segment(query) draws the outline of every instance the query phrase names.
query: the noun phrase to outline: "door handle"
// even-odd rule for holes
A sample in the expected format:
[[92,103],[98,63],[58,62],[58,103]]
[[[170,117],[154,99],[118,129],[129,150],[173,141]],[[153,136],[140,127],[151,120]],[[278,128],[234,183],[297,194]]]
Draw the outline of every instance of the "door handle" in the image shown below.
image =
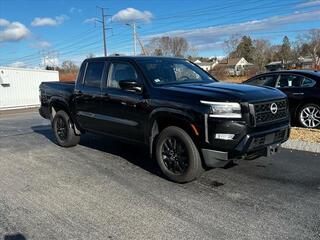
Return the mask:
[[75,94],[76,94],[80,96],[84,95],[83,94],[83,92],[79,90],[75,90]]
[[304,95],[304,93],[291,93],[294,95]]
[[102,99],[110,99],[110,95],[107,93],[103,93],[100,95]]

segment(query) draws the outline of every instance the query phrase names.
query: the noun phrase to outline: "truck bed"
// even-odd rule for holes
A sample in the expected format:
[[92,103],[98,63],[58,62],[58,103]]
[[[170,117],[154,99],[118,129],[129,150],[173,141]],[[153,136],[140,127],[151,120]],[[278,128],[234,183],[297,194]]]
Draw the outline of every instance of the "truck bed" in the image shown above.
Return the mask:
[[[46,105],[48,107],[50,103],[49,101],[53,99],[58,99],[62,102],[68,106],[72,98],[74,92],[75,84],[74,82],[42,82],[39,87],[41,95],[41,99],[42,105]],[[47,111],[41,115],[48,119],[48,113],[49,109],[47,107]]]
[[42,82],[40,85],[40,91],[42,91],[43,90],[45,94],[46,95],[50,97],[55,96],[60,96],[66,98],[66,97],[68,98],[72,95],[74,90],[75,84],[74,82]]

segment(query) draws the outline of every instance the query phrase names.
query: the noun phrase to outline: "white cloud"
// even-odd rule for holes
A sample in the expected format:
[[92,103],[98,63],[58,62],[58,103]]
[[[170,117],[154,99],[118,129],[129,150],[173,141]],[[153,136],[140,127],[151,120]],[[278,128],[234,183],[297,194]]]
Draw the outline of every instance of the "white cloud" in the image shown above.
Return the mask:
[[27,64],[23,62],[19,61],[12,63],[7,65],[8,67],[19,68],[26,68],[27,66]]
[[82,13],[82,9],[74,7],[71,7],[69,11],[71,14],[78,13]]
[[149,11],[142,11],[132,8],[127,8],[120,11],[111,17],[112,21],[124,22],[139,21],[150,22],[153,17],[152,13]]
[[86,19],[82,22],[86,24],[89,23],[93,23],[97,21],[98,20],[100,19],[97,18],[90,18]]
[[41,41],[38,41],[30,45],[30,47],[35,48],[42,49],[51,47],[51,44],[49,42],[40,40]]
[[62,16],[56,16],[55,18],[43,17],[45,18],[38,17],[34,18],[34,19],[31,23],[31,25],[36,27],[45,26],[56,26],[61,24],[66,21],[69,17],[65,15],[60,15]]
[[320,5],[320,0],[312,0],[310,1],[309,1],[299,4],[296,5],[297,8],[301,8],[312,7]]
[[217,45],[227,37],[234,34],[245,34],[262,33],[267,30],[273,30],[282,26],[303,22],[320,21],[320,10],[314,10],[316,11],[302,12],[298,12],[283,16],[275,16],[268,18],[240,23],[219,26],[200,28],[189,30],[179,30],[166,32],[145,37],[146,40],[153,38],[151,37],[172,36],[178,36],[186,38],[192,45],[200,49],[213,48],[218,48],[214,46]]
[[4,42],[17,41],[21,40],[29,36],[30,35],[30,31],[29,30],[26,26],[19,22],[9,22],[8,20],[4,19],[0,19],[0,42]]
[[8,20],[0,18],[0,26],[6,26],[10,24],[10,22]]

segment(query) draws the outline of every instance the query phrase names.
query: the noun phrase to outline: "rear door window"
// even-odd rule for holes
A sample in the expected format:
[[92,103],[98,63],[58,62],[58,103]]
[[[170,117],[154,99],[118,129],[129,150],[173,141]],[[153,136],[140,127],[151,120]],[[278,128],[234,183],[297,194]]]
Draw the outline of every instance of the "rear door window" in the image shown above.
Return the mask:
[[103,75],[105,63],[103,62],[89,62],[87,66],[85,74],[84,83],[85,86],[94,87],[100,87],[101,81]]
[[304,78],[304,77],[298,75],[288,74],[282,74],[279,79],[276,86],[278,88],[290,88],[301,87],[302,82]]
[[304,77],[306,78],[303,78],[301,86],[302,87],[308,88],[309,87],[314,87],[316,85],[316,81],[312,79],[308,78]]

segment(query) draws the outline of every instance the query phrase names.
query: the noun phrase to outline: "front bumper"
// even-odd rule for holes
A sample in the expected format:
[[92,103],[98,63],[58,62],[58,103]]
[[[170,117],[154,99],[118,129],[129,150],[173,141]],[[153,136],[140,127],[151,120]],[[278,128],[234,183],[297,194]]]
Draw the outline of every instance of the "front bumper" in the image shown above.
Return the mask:
[[203,148],[201,150],[205,164],[209,167],[221,167],[225,166],[228,162],[234,159],[253,159],[262,156],[267,156],[274,153],[278,152],[280,145],[288,139],[290,134],[290,127],[287,125],[285,125],[280,127],[269,130],[253,133],[248,134],[243,137],[240,141],[232,150],[228,151],[219,151],[212,149]]

